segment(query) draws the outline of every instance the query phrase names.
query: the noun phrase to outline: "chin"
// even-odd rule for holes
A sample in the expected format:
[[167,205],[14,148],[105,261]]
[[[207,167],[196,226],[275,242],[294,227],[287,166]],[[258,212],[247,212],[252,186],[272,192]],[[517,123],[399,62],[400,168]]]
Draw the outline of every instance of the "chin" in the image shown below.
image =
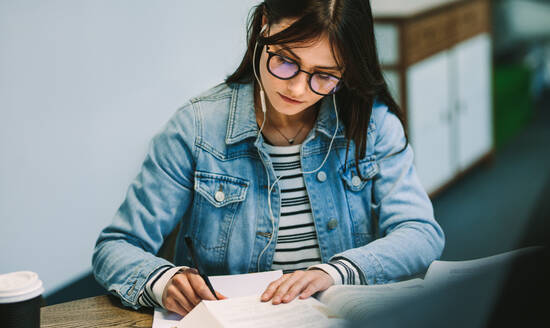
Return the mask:
[[295,106],[284,104],[278,104],[274,106],[274,107],[276,111],[282,114],[290,116],[298,114],[308,108],[310,106],[299,105],[301,106]]
[[281,99],[280,98],[278,94],[275,94],[276,100],[277,101],[271,102],[275,110],[280,113],[286,115],[290,116],[295,115],[305,110],[310,107],[311,107],[311,104],[305,103],[297,104],[295,105],[287,103]]

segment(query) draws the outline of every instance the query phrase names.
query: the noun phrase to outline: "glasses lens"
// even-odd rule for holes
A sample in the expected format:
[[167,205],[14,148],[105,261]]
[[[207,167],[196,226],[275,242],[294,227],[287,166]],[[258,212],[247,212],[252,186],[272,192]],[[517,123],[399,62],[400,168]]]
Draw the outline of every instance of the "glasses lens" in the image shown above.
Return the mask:
[[313,73],[311,80],[311,86],[312,90],[320,94],[328,95],[335,91],[335,89],[339,83],[339,79],[331,75],[327,74],[317,73]]
[[271,55],[268,65],[271,72],[276,76],[284,79],[289,78],[295,75],[299,68],[297,64],[291,61],[290,61],[283,57],[278,55]]

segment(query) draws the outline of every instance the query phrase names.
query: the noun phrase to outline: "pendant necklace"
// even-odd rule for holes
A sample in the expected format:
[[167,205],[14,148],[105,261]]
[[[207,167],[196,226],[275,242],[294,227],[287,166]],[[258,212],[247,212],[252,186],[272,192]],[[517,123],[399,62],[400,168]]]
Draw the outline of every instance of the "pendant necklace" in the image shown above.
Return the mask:
[[305,123],[302,123],[302,125],[298,131],[295,135],[294,137],[290,138],[286,137],[278,128],[273,125],[272,126],[279,134],[285,138],[290,145],[292,145],[294,142],[296,138],[300,133],[304,127],[305,125]]

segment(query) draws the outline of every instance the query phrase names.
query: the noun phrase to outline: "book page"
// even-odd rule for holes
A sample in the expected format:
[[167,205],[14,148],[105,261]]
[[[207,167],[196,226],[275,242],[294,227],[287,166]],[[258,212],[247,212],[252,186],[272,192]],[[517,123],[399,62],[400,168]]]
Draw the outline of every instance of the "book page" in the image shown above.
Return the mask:
[[471,278],[475,275],[490,271],[494,273],[505,273],[517,258],[521,256],[540,249],[540,247],[527,247],[487,257],[477,259],[461,261],[433,261],[429,267],[424,278],[427,284],[432,285],[441,284],[445,284]]
[[[233,275],[211,276],[209,278],[215,290],[229,298],[254,295],[260,295],[267,287],[269,283],[281,277],[283,273],[282,270]],[[178,323],[183,317],[175,313],[166,310],[162,308],[155,308],[152,328],[171,328],[178,325]]]
[[424,290],[424,281],[418,278],[399,282],[377,285],[347,286],[343,285],[331,287],[325,291],[319,294],[318,298],[322,303],[326,305],[332,315],[351,320],[358,318],[367,318],[370,314],[374,314],[388,306],[397,302],[401,302],[404,298],[414,296]]
[[[203,301],[209,311],[224,327],[260,328],[303,327],[343,327],[345,322],[339,319],[332,319],[327,316],[325,306],[314,298],[309,298],[304,300],[296,299],[289,303],[285,303],[274,305],[269,302],[261,302],[259,296],[249,296],[217,301]],[[186,327],[184,318],[180,327]]]

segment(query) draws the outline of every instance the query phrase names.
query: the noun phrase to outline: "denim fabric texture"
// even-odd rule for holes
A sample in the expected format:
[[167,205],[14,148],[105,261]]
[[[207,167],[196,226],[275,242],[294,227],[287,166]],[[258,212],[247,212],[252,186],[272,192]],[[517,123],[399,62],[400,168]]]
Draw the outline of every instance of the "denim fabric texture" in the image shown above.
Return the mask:
[[[137,297],[150,276],[162,265],[193,265],[183,239],[186,235],[191,237],[198,256],[207,275],[236,274],[270,270],[276,244],[280,211],[280,190],[275,186],[270,196],[275,222],[274,239],[259,261],[260,253],[268,243],[272,229],[268,205],[268,181],[273,182],[276,176],[257,124],[254,111],[253,84],[227,84],[221,83],[189,101],[174,114],[161,131],[154,136],[140,171],[128,188],[126,196],[111,224],[102,231],[97,241],[92,259],[94,275],[100,284],[119,297],[125,305],[138,309]],[[340,125],[327,161],[318,172],[303,175],[311,206],[323,264],[338,256],[346,258],[361,270],[368,284],[381,284],[400,280],[425,271],[431,262],[440,257],[444,246],[444,233],[434,218],[432,205],[417,176],[413,162],[413,151],[410,145],[400,153],[405,144],[404,130],[398,118],[381,103],[375,103],[369,125],[366,156],[358,162],[364,180],[359,179],[355,166],[354,143],[350,147],[347,162],[344,126]],[[332,96],[322,97],[316,124],[300,147],[302,171],[312,171],[320,166],[327,152],[336,124]],[[173,264],[156,255],[166,236],[180,223]]]

